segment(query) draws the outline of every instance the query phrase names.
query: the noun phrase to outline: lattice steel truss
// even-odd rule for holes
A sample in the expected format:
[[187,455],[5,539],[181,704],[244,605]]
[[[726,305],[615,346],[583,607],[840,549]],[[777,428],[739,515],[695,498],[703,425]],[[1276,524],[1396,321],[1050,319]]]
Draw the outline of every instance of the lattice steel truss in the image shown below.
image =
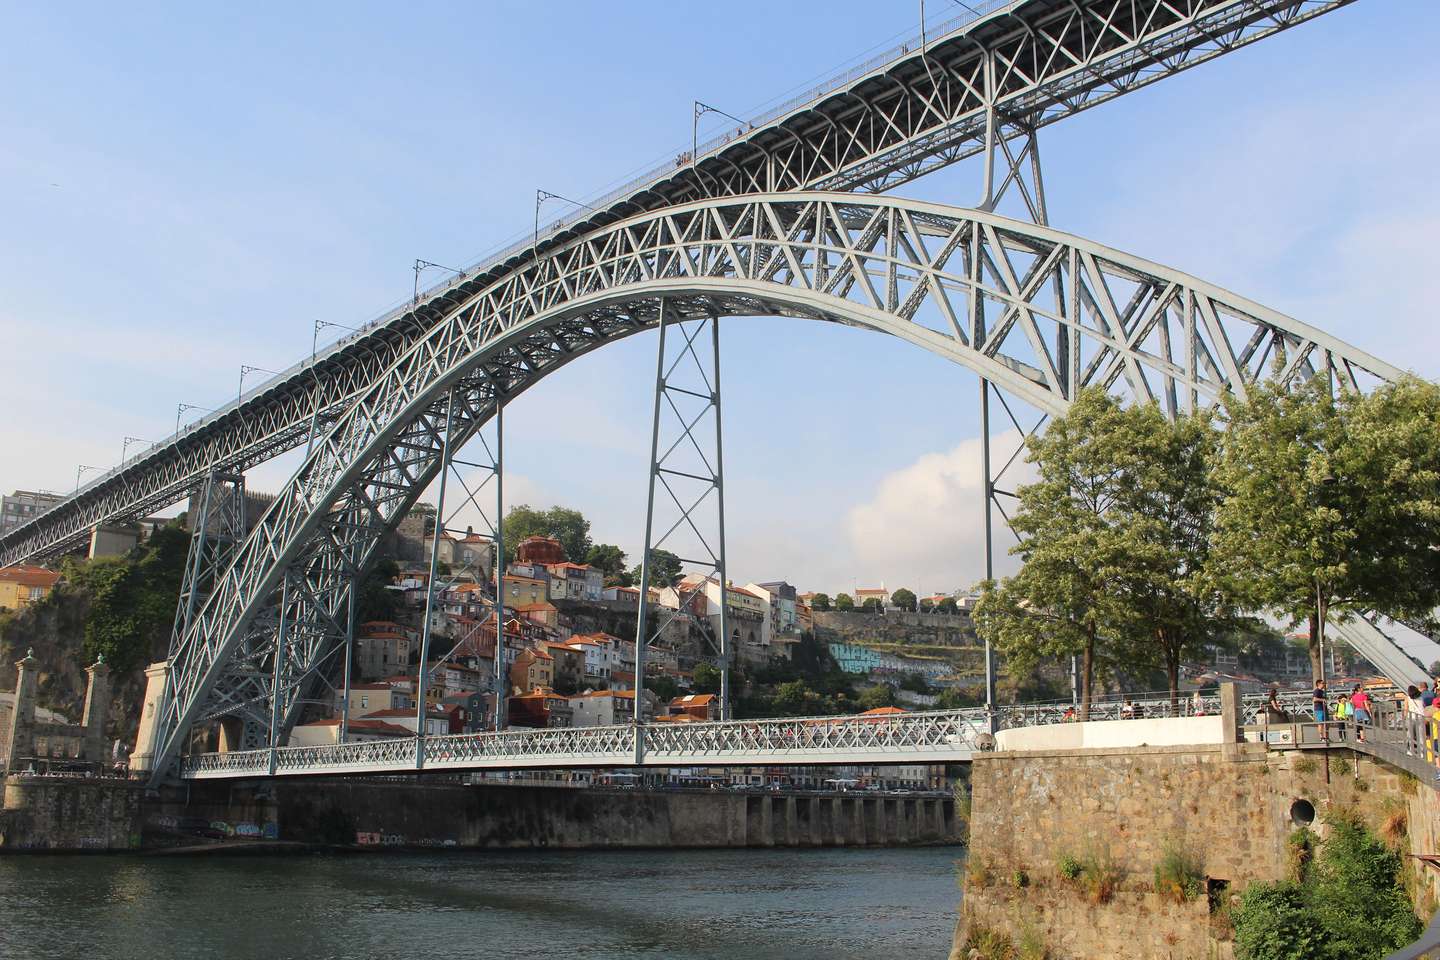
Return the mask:
[[[461,443],[494,413],[497,396],[512,397],[577,355],[660,322],[660,302],[679,319],[747,315],[809,317],[887,332],[965,366],[1045,413],[1060,413],[1080,388],[1095,383],[1176,409],[1198,406],[1229,390],[1243,395],[1282,350],[1285,376],[1327,373],[1345,387],[1364,377],[1394,379],[1400,371],[1307,325],[1185,274],[1060,232],[988,214],[896,198],[791,194],[710,201],[641,216],[607,227],[517,269],[452,312],[345,412],[282,491],[197,615],[172,662],[171,683],[158,720],[160,765],[177,754],[186,729],[210,708],[216,685],[258,616],[286,582],[317,610],[299,619],[306,623],[334,622],[349,587],[344,574],[364,564],[382,532],[397,520],[440,470],[446,435]],[[310,645],[296,668],[310,670],[328,651]]]
[[[267,775],[366,774],[428,769],[435,770],[734,765],[961,762],[994,745],[985,735],[986,710],[975,708],[879,717],[855,716],[523,730],[429,738],[422,752],[411,738],[304,747],[197,754],[183,759],[180,775],[187,779],[239,778]],[[1157,696],[1095,701],[1091,719],[1118,720],[1130,717],[1219,716],[1222,698],[1214,695],[1201,698],[1182,697],[1173,708],[1168,698]],[[999,727],[1009,729],[1066,722],[1074,717],[1068,702],[1006,706],[999,715]],[[1267,694],[1240,697],[1240,721],[1246,725],[1264,725]],[[1293,717],[1306,718],[1310,704],[1309,691],[1282,694],[1280,703]]]
[[[720,678],[721,720],[730,718],[732,638],[729,626],[729,583],[726,564],[720,370],[719,318],[716,313],[688,318],[671,314],[664,296],[659,299],[659,330],[646,515],[637,613],[634,723],[643,723],[646,649],[675,617],[693,613],[701,627],[708,630],[709,583],[715,583],[720,599],[712,643]],[[655,584],[653,558],[658,549],[674,553],[689,576],[663,585],[677,590],[675,609],[663,611],[659,625],[650,623],[649,589]]]
[[584,207],[533,247],[528,242],[512,247],[421,295],[421,302],[386,314],[314,363],[298,365],[232,405],[86,485],[78,494],[0,538],[0,566],[54,554],[81,542],[95,524],[132,519],[182,498],[216,469],[238,472],[303,443],[313,414],[326,426],[452,308],[492,285],[525,260],[635,213],[703,198],[797,189],[882,191],[1011,140],[994,132],[1035,130],[1347,4],[1343,0],[1023,0],[957,23],[836,80],[769,115],[690,162],[656,172]]
[[[473,510],[492,546],[490,559],[494,574],[494,592],[489,595],[489,616],[495,618],[496,636],[493,653],[494,729],[501,730],[505,724],[505,707],[508,688],[504,651],[505,543],[503,533],[503,402],[496,403],[492,420],[493,438],[471,428],[464,431],[471,438],[477,460],[462,458],[464,441],[458,435],[463,428],[453,415],[454,395],[447,399],[446,432],[443,441],[435,526],[430,554],[417,686],[417,736],[421,741],[417,757],[425,756],[427,692],[432,669],[450,662],[462,648],[473,645],[480,630],[457,638],[439,637],[446,652],[432,662],[430,657],[435,639],[435,624],[441,612],[436,608],[446,592],[466,577],[486,591],[493,582],[477,554],[469,559],[462,553],[459,564],[452,564],[449,576],[440,577],[439,555],[442,538],[463,532],[467,542],[474,531],[473,523],[461,529],[456,523],[462,512]],[[447,498],[452,481],[463,495],[456,502]],[[474,471],[469,477],[460,467]]]

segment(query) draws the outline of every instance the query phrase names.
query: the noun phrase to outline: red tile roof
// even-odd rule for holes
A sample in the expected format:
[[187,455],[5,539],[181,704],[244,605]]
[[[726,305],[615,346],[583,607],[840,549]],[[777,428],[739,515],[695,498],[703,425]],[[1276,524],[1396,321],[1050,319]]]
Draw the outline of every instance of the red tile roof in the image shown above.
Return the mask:
[[24,564],[0,568],[0,581],[15,583],[23,587],[35,587],[52,588],[60,578],[61,574],[57,572],[48,570],[42,567]]
[[[363,718],[374,719],[381,719],[395,717],[413,717],[417,714],[414,708],[393,708],[363,714]],[[444,719],[445,715],[440,712],[427,710],[427,719]]]

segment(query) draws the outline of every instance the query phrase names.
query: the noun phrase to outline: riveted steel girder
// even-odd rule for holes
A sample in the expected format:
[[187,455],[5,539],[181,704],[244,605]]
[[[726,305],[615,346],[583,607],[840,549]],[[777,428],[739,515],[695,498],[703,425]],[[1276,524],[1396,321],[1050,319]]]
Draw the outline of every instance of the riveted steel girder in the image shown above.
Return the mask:
[[[1399,370],[1298,321],[1178,271],[1058,231],[985,213],[896,198],[833,193],[768,195],[708,201],[641,215],[597,230],[517,268],[459,306],[362,393],[318,443],[215,584],[172,660],[170,686],[160,708],[157,771],[177,755],[189,725],[214,712],[213,695],[260,613],[301,582],[318,610],[309,620],[340,619],[351,567],[363,566],[385,529],[397,522],[441,468],[444,438],[461,445],[492,414],[497,396],[512,397],[578,355],[659,323],[660,302],[678,318],[747,315],[806,317],[887,332],[963,365],[1042,411],[1061,413],[1080,388],[1098,384],[1176,411],[1206,404],[1228,391],[1242,394],[1278,361],[1283,377],[1327,374],[1344,386],[1399,377]],[[291,658],[301,676],[331,653],[318,641]]]
[[[983,15],[948,24],[925,43],[906,44],[782,105],[689,158],[645,174],[539,235],[540,253],[628,216],[702,198],[805,189],[882,191],[984,150],[986,123],[999,122],[1035,130],[1347,4],[1353,0],[1035,0],[998,4],[975,0]],[[238,472],[303,443],[313,414],[326,424],[449,311],[538,253],[530,240],[501,252],[400,309],[390,311],[313,363],[299,364],[222,410],[96,479],[48,512],[0,537],[0,566],[54,554],[81,543],[95,524],[131,519],[176,501],[200,485],[211,470]]]

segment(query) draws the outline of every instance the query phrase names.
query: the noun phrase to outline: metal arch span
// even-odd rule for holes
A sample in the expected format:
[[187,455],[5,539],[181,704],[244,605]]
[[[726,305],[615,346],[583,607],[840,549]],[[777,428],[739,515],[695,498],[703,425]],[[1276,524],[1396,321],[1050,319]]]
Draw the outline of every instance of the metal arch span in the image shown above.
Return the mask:
[[[1344,6],[1347,0],[976,0],[925,39],[914,38],[764,114],[744,129],[701,145],[696,158],[650,171],[561,220],[539,237],[541,252],[634,213],[705,198],[800,189],[886,190],[986,149],[989,135],[1039,129]],[[312,415],[326,423],[454,306],[537,254],[528,238],[487,258],[460,277],[425,292],[418,302],[387,313],[313,363],[298,364],[257,389],[176,435],[99,477],[42,516],[0,537],[0,566],[56,553],[85,539],[95,524],[132,519],[181,499],[213,471],[238,472],[304,443]]]
[[1047,411],[1060,412],[1081,387],[1098,383],[1177,410],[1209,402],[1227,389],[1243,393],[1279,352],[1290,375],[1323,371],[1350,385],[1364,374],[1390,380],[1400,371],[1307,325],[1175,270],[1067,234],[990,214],[895,198],[844,194],[781,194],[708,201],[659,211],[598,229],[518,268],[460,305],[359,396],[293,477],[239,552],[172,655],[171,680],[161,713],[157,770],[176,755],[185,732],[199,718],[223,714],[244,696],[225,672],[260,614],[280,593],[285,616],[303,638],[287,637],[286,669],[274,687],[293,702],[324,654],[325,632],[305,625],[339,618],[352,574],[438,471],[446,431],[463,442],[490,414],[498,397],[512,397],[577,355],[656,324],[663,309],[682,316],[777,314],[827,320],[891,333],[948,358]]

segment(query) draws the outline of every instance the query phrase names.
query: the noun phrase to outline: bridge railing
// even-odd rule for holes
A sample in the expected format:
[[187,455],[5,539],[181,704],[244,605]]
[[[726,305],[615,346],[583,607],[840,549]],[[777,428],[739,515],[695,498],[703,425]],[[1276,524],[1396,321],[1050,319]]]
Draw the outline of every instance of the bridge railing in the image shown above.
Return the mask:
[[883,752],[901,757],[907,752],[942,749],[974,749],[977,736],[984,731],[983,712],[970,710],[841,717],[809,717],[700,723],[661,723],[643,727],[643,754],[654,759],[673,757],[681,764],[685,755],[735,755],[783,757],[814,752],[852,753]]
[[[872,755],[903,763],[907,754],[963,754],[978,748],[987,726],[984,708],[958,710],[822,717],[804,717],[714,722],[655,722],[637,728],[632,725],[537,729],[388,739],[264,750],[191,755],[182,762],[183,777],[268,776],[272,757],[276,774],[373,770],[401,770],[548,765],[682,765],[734,758],[737,763],[792,760],[803,762],[823,761],[826,756],[848,757]],[[1097,699],[1090,708],[1091,721],[1172,716],[1169,694]],[[1070,701],[1000,707],[997,718],[1004,729],[1074,720]],[[1180,697],[1173,715],[1217,715],[1220,711],[1220,697]],[[1264,723],[1268,694],[1253,694],[1241,699],[1243,724]],[[1310,706],[1309,692],[1291,690],[1277,697],[1283,710],[1303,718]]]
[[812,762],[828,756],[873,755],[903,763],[907,754],[963,754],[976,748],[977,738],[984,730],[983,711],[968,710],[869,716],[811,717],[768,720],[689,723],[659,722],[636,727],[631,725],[541,729],[516,729],[499,732],[385,739],[347,743],[192,755],[182,760],[181,775],[190,778],[268,775],[273,757],[274,771],[279,775],[344,771],[464,768],[540,765],[676,765],[734,757],[736,762],[751,763],[799,757]]
[[[1191,693],[1180,695],[1173,707],[1167,691],[1155,691],[1092,699],[1088,718],[1093,721],[1218,715],[1221,709],[1221,699],[1218,694],[1196,697]],[[1077,719],[1078,709],[1072,701],[1068,700],[997,706],[997,719],[1002,729],[1072,721]],[[1269,696],[1267,692],[1243,695],[1240,700],[1242,723],[1251,724],[1264,714]],[[1283,691],[1276,697],[1282,709],[1293,714],[1308,712],[1311,703],[1309,691]]]

